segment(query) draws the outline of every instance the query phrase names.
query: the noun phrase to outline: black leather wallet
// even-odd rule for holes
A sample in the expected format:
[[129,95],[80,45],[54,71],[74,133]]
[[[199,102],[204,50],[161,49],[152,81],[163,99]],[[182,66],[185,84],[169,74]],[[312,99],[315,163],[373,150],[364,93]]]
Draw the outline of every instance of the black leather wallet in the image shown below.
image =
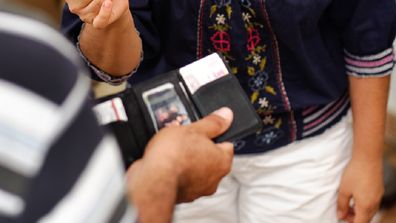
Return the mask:
[[191,123],[203,117],[224,106],[231,108],[234,114],[234,120],[229,130],[215,140],[216,142],[233,141],[255,133],[261,129],[262,123],[238,81],[231,73],[225,62],[219,54],[212,54],[204,58],[179,69],[160,75],[128,88],[124,92],[101,99],[94,109],[101,124],[109,126],[115,134],[120,145],[126,167],[143,155],[145,145],[154,134],[162,128],[173,125],[183,125]]

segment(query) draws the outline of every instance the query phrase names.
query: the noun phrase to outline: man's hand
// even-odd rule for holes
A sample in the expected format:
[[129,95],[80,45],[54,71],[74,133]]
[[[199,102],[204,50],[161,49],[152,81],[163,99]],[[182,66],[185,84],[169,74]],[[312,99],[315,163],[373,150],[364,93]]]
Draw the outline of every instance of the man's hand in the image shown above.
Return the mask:
[[[378,209],[381,198],[384,192],[382,168],[382,162],[374,162],[359,160],[352,160],[347,167],[342,178],[338,198],[338,211],[337,215],[340,220],[344,220],[350,223],[369,223],[372,218]],[[353,200],[352,208],[350,205],[351,198]]]
[[82,21],[88,24],[92,24],[94,28],[101,29],[105,28],[109,25],[113,23],[123,16],[125,13],[129,12],[129,0],[65,0],[68,5],[71,12],[79,16]]
[[128,171],[128,182],[133,202],[139,210],[139,214],[140,222],[169,222],[171,218],[174,204],[178,202],[183,202],[192,201],[201,196],[214,194],[221,179],[230,171],[233,155],[233,146],[230,142],[216,144],[211,140],[225,132],[231,124],[233,116],[231,110],[223,108],[201,120],[186,126],[173,126],[165,128],[156,135],[152,139],[147,146],[143,159],[134,163]]

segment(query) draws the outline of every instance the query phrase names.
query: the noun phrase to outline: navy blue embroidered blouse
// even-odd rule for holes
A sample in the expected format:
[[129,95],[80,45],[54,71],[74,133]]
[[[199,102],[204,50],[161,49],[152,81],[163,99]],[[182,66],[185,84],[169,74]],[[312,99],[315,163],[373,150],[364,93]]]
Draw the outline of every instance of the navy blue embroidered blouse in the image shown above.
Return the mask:
[[[215,51],[222,53],[229,63],[233,73],[237,76],[264,123],[263,131],[246,139],[236,142],[236,153],[257,153],[280,147],[294,141],[319,134],[340,120],[349,108],[348,83],[347,74],[362,77],[381,76],[388,75],[393,67],[393,53],[392,44],[396,30],[396,7],[394,0],[206,0],[130,0],[130,5],[136,25],[141,34],[144,46],[144,59],[138,72],[129,80],[134,83],[182,66]],[[81,21],[66,9],[63,18],[63,30],[75,43],[81,27]]]

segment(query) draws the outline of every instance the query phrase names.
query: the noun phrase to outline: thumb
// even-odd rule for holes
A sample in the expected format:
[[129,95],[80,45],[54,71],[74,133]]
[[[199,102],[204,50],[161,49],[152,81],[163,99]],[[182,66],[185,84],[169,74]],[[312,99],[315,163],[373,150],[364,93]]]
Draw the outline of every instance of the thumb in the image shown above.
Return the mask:
[[220,135],[226,131],[231,125],[233,118],[233,113],[230,108],[223,107],[202,119],[186,127],[192,128],[192,129],[209,137],[210,138],[214,138]]
[[125,0],[119,0],[117,1],[113,0],[114,2],[113,12],[112,13],[110,18],[109,19],[109,24],[113,23],[114,22],[120,18],[125,12],[129,12],[129,1]]
[[341,191],[340,191],[338,196],[337,205],[337,216],[339,220],[340,220],[344,219],[347,215],[349,211],[349,202],[351,197],[352,196],[348,194]]
[[105,0],[103,3],[98,15],[94,18],[93,22],[93,26],[96,28],[101,29],[105,28],[109,23],[110,18],[112,14],[113,2],[110,0]]

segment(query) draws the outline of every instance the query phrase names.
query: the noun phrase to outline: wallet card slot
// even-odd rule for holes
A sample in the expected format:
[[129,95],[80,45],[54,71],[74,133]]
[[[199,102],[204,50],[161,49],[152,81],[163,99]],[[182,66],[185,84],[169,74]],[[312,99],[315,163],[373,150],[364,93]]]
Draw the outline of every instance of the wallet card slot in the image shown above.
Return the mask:
[[131,128],[136,141],[137,142],[138,150],[141,151],[141,155],[143,155],[143,151],[145,146],[151,137],[150,132],[144,119],[142,119],[143,115],[143,114],[140,108],[136,106],[138,102],[137,98],[133,91],[129,89],[125,92],[125,96],[123,97],[125,109],[127,110],[129,120],[128,120],[130,127]]
[[163,127],[172,124],[187,124],[196,120],[193,109],[190,105],[184,92],[180,85],[177,73],[173,71],[159,76],[148,81],[143,82],[133,87],[135,93],[138,99],[139,106],[142,110],[143,115],[148,127],[150,134],[154,134]]
[[122,155],[125,167],[128,168],[131,163],[143,156],[145,146],[150,138],[148,131],[146,128],[146,123],[143,121],[142,116],[140,109],[136,106],[137,101],[135,96],[131,89],[126,89],[125,91],[117,94],[106,97],[101,98],[97,100],[97,104],[101,103],[119,98],[122,100],[123,108],[127,115],[127,121],[122,120],[105,124],[114,134],[120,146],[120,151]]
[[186,88],[185,84],[183,80],[180,80],[179,85],[180,86],[183,93],[188,104],[188,106],[191,110],[192,114],[193,112],[193,117],[194,121],[199,119],[200,117],[194,103],[190,100],[191,96],[186,89]]
[[111,129],[115,136],[119,145],[128,145],[127,147],[125,146],[121,147],[121,152],[123,159],[125,168],[127,169],[130,165],[132,163],[139,158],[143,156],[144,148],[144,147],[139,146],[137,140],[138,138],[134,133],[128,124],[129,123],[123,122],[114,122],[107,125]]

